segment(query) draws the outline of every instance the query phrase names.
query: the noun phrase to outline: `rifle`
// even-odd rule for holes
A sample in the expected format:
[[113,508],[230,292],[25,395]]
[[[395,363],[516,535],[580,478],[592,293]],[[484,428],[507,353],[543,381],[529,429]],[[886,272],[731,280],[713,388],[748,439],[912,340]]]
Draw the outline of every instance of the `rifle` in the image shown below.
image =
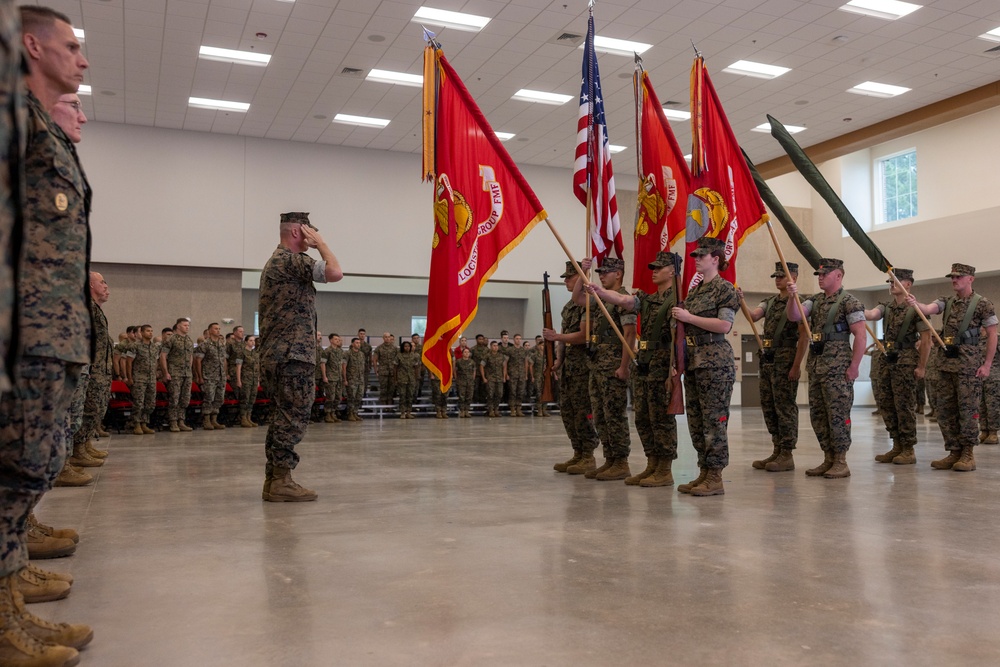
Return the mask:
[[[546,403],[554,400],[552,384],[552,376],[555,357],[554,341],[544,341],[545,361],[545,366],[543,374],[543,386],[541,400]],[[542,294],[543,326],[548,329],[552,329],[553,327],[549,288],[548,282],[549,274],[544,271],[543,276],[544,284]]]
[[[671,346],[670,369],[676,372],[671,375],[669,379],[671,383],[671,394],[667,414],[674,415],[685,414],[685,407],[681,377],[685,370],[685,348],[684,325],[672,317],[671,322],[673,346]],[[673,287],[677,306],[684,305],[680,298],[680,277],[676,269],[673,281]]]

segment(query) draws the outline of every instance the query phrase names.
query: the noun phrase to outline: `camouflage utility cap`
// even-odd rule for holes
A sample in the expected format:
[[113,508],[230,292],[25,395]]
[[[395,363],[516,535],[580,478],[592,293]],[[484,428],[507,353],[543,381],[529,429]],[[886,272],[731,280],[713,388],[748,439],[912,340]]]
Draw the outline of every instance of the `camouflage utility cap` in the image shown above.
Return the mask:
[[607,273],[617,271],[624,273],[624,260],[622,259],[611,257],[606,257],[603,261],[600,267],[596,269],[597,273]]
[[821,258],[820,261],[819,266],[813,275],[823,275],[834,270],[839,270],[843,271],[843,260],[834,258]]
[[566,261],[566,265],[565,272],[559,276],[562,278],[567,278],[577,274],[573,261]]
[[[785,276],[784,269],[780,261],[775,263],[775,271],[771,274],[770,278],[783,277]],[[789,262],[787,265],[789,271],[794,274],[798,274],[798,264]]]
[[280,221],[282,224],[289,223],[297,223],[304,224],[316,230],[316,227],[309,221],[309,212],[291,212],[280,214]]
[[975,267],[969,265],[958,263],[953,263],[951,272],[944,277],[975,276]]
[[698,245],[696,249],[690,253],[690,257],[697,257],[707,255],[716,252],[724,252],[726,245],[723,239],[711,237],[703,237],[698,240]]
[[656,269],[672,266],[676,269],[681,265],[681,257],[673,252],[659,251],[654,261],[648,264],[648,269]]
[[[913,276],[913,269],[893,268],[893,272],[898,280],[902,281],[906,280],[912,283],[914,279]],[[894,283],[891,277],[885,282],[890,283]]]

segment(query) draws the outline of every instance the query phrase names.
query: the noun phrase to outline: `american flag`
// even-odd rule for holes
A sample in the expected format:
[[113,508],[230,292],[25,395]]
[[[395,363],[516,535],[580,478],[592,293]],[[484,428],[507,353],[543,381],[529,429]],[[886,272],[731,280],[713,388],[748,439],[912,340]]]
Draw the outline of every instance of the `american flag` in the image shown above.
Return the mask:
[[573,187],[577,197],[586,207],[588,199],[588,182],[591,188],[592,217],[591,238],[593,256],[599,261],[610,254],[613,248],[616,257],[622,257],[623,245],[620,222],[615,194],[615,187],[603,100],[594,44],[594,21],[591,9],[583,59],[583,75],[578,122],[577,146],[575,156]]

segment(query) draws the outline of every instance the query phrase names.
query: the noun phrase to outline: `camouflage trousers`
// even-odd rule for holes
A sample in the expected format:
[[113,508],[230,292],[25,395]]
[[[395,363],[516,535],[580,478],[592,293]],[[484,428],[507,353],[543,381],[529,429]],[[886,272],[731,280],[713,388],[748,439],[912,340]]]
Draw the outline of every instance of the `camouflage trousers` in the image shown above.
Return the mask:
[[325,401],[325,412],[335,412],[338,410],[343,397],[344,386],[341,377],[337,376],[335,379],[328,382],[324,385]]
[[498,411],[503,396],[504,388],[504,381],[500,379],[495,380],[491,379],[487,383],[487,406],[490,411]]
[[133,419],[136,423],[143,424],[148,423],[150,417],[155,408],[156,398],[156,381],[154,377],[149,377],[145,378],[133,378],[133,384],[131,388],[132,413]]
[[441,391],[439,379],[433,377],[430,383],[431,389],[431,396],[432,404],[436,407],[443,408],[447,408],[448,394]]
[[566,365],[559,378],[559,401],[560,415],[574,451],[592,454],[600,442],[591,417],[591,404],[589,390],[589,371],[585,365],[579,369]]
[[824,376],[817,374],[809,374],[809,408],[811,424],[823,452],[838,453],[849,451],[851,443],[851,426],[850,413],[854,398],[854,382],[847,380],[845,370],[839,367]]
[[[459,407],[460,411],[466,411],[470,410],[474,392],[475,384],[475,380],[474,376],[457,378],[456,383]],[[431,378],[432,385],[437,382],[437,378]]]
[[474,394],[474,401],[480,403],[486,402],[488,395],[487,383],[477,373],[475,377]]
[[187,409],[190,403],[192,382],[191,376],[173,376],[172,374],[171,379],[167,384],[168,392],[168,419],[171,421],[185,421]]
[[83,415],[80,428],[73,434],[73,445],[80,445],[96,437],[96,431],[102,424],[110,399],[111,376],[93,372],[92,368],[87,385]]
[[85,364],[81,368],[77,384],[71,399],[69,430],[69,434],[72,438],[82,425],[87,386],[89,383],[89,364]]
[[628,383],[614,376],[612,372],[592,371],[590,371],[589,390],[594,426],[600,439],[605,458],[617,459],[622,458],[627,459],[630,453],[630,432],[627,414],[628,390]]
[[1000,378],[987,377],[982,380],[982,397],[980,403],[979,416],[980,414],[979,428],[981,431],[992,432],[997,432],[1000,428]]
[[361,408],[364,396],[366,383],[362,380],[353,382],[349,382],[346,394],[346,400],[349,410],[355,414],[359,412]]
[[982,392],[982,380],[974,375],[940,371],[939,378],[933,383],[938,423],[943,436],[945,449],[951,451],[959,451],[966,446],[974,446],[978,444],[978,436],[979,410]]
[[734,384],[733,371],[725,369],[702,368],[700,369],[688,369],[684,376],[685,403],[689,432],[698,457],[699,468],[720,469],[727,467],[729,461],[728,438],[727,430],[730,411],[730,401]]
[[398,386],[400,398],[399,405],[399,409],[402,411],[411,411],[415,397],[416,385],[415,381],[411,382],[407,381],[399,384]]
[[666,380],[647,380],[641,377],[636,377],[633,388],[635,419],[635,425],[647,457],[658,457],[673,460],[677,459],[677,431],[675,415],[667,414],[670,396]]
[[13,390],[0,395],[0,577],[12,574],[27,565],[26,524],[28,514],[44,493],[49,490],[66,461],[70,403],[79,378],[81,366],[50,358],[24,356],[12,370]]
[[290,361],[280,364],[265,364],[262,369],[264,387],[273,402],[265,444],[266,463],[265,472],[267,478],[272,477],[274,467],[295,468],[300,460],[295,448],[305,435],[315,398],[314,365],[298,361]]
[[791,369],[791,364],[769,363],[760,363],[760,397],[764,420],[774,446],[784,450],[792,450],[796,448],[798,435],[799,413],[797,404],[798,380],[789,380],[788,375]]
[[392,374],[385,374],[379,373],[379,404],[390,406],[393,404],[393,399],[396,393],[397,386]]
[[509,393],[508,402],[511,407],[520,407],[523,405],[526,386],[526,377],[522,375],[520,376],[510,376],[509,383]]
[[240,408],[241,415],[251,415],[254,409],[258,393],[258,386],[259,378],[248,375],[243,381],[243,387],[241,387],[239,392]]
[[544,388],[544,372],[540,372],[535,378],[533,382],[534,398],[536,413],[540,413],[544,404],[542,399]]
[[202,414],[205,416],[218,415],[223,404],[224,405],[226,384],[225,379],[220,377],[212,378],[206,377],[200,387],[202,394]]
[[887,361],[879,368],[877,403],[887,430],[894,443],[901,447],[911,447],[917,443],[916,422],[916,379],[914,375],[915,366],[894,364]]

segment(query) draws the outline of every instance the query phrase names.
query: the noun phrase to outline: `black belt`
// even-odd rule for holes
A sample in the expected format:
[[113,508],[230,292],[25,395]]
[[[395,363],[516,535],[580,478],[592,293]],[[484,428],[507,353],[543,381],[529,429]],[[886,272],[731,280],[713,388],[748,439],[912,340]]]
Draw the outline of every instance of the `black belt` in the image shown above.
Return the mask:
[[764,349],[785,348],[796,348],[798,343],[797,337],[792,339],[788,339],[782,340],[779,344],[775,345],[772,339],[762,339],[762,346]]
[[883,341],[883,345],[886,351],[899,351],[903,350],[914,349],[916,346],[915,342],[909,341],[903,341],[902,343],[898,343],[895,341]]
[[605,339],[598,335],[590,335],[590,342],[593,344],[620,345],[621,341],[617,338],[613,338]]
[[724,342],[726,339],[725,334],[717,333],[708,333],[710,334],[694,335],[685,336],[685,340],[688,346],[699,346],[712,343]]
[[812,342],[831,341],[848,341],[850,338],[850,332],[835,332],[826,334],[820,333],[812,333]]
[[950,336],[942,337],[943,342],[947,345],[965,345],[978,343],[979,336],[978,333],[972,336],[968,331],[961,336]]
[[671,342],[651,341],[642,340],[638,342],[638,348],[641,352],[647,350],[652,351],[664,349],[670,349]]

